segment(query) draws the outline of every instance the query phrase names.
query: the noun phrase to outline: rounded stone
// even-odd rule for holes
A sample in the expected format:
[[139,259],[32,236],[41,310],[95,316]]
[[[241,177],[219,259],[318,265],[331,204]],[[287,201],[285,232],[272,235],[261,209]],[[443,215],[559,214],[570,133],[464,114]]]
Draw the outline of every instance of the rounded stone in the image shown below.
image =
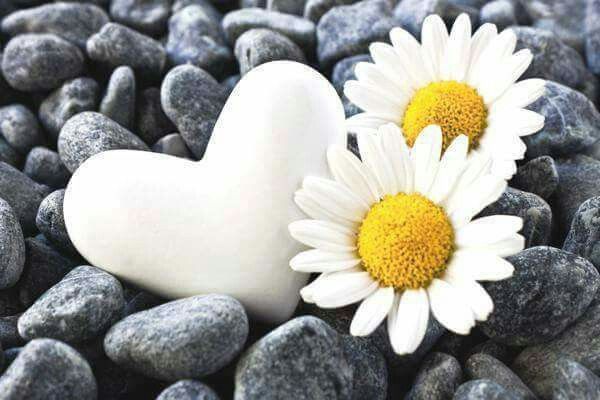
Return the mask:
[[559,179],[558,173],[554,159],[549,156],[540,156],[529,161],[518,168],[517,172],[510,182],[511,187],[535,194],[545,200],[549,199],[558,187]]
[[156,142],[152,148],[152,151],[160,153],[167,154],[174,156],[186,158],[193,158],[192,154],[187,147],[181,135],[177,133],[173,133],[165,136],[160,139]]
[[460,364],[457,359],[450,355],[437,352],[432,352],[424,360],[419,370],[411,388],[405,399],[410,400],[445,399],[450,399],[462,381],[462,372]]
[[114,21],[130,27],[140,32],[153,36],[157,36],[161,34],[166,30],[167,20],[170,14],[171,8],[171,0],[112,0],[110,4],[110,15]]
[[552,400],[596,399],[600,398],[600,378],[579,363],[565,358],[560,358],[556,363],[557,374],[556,375],[557,383],[552,396]]
[[510,26],[518,24],[514,2],[510,0],[494,0],[484,5],[480,11],[480,20],[481,24],[486,23],[491,23],[496,25],[499,32]]
[[23,170],[26,175],[37,182],[48,186],[52,188],[64,188],[66,185],[71,175],[62,162],[59,156],[56,152],[44,147],[36,147],[31,150],[27,156]]
[[517,395],[510,392],[497,383],[486,379],[482,379],[480,380],[475,380],[466,382],[459,387],[452,400],[480,400],[484,399],[489,400],[521,400]]
[[28,108],[20,104],[14,104],[0,108],[0,133],[10,146],[22,154],[26,154],[35,146],[43,144],[44,138],[36,117]]
[[166,135],[176,130],[174,125],[165,114],[162,109],[161,102],[161,96],[160,89],[153,87],[142,90],[137,99],[136,122],[136,134],[149,145],[153,145],[160,139]]
[[132,129],[134,124],[136,99],[136,82],[133,69],[127,66],[120,66],[113,71],[110,78],[103,98],[98,111],[127,129]]
[[414,37],[419,38],[421,33],[423,22],[426,17],[431,14],[435,14],[443,16],[445,14],[448,2],[447,0],[401,0],[396,6],[394,10],[394,15],[396,23],[400,25],[414,36]]
[[36,225],[39,230],[54,246],[68,254],[74,255],[78,254],[69,237],[65,225],[63,211],[63,203],[65,190],[61,189],[50,193],[40,204],[36,218]]
[[18,168],[22,163],[23,155],[10,146],[6,140],[0,135],[0,161],[4,162],[14,167]]
[[305,6],[306,0],[267,0],[266,9],[283,13],[301,16],[303,15]]
[[198,381],[192,380],[181,380],[171,385],[161,392],[156,400],[219,400],[219,398],[215,392],[208,386]]
[[581,204],[572,221],[571,227],[563,245],[563,250],[576,254],[589,260],[598,268],[600,267],[600,197],[593,197]]
[[25,245],[22,231],[19,223],[17,217],[8,203],[4,200],[0,198],[0,241],[2,250],[0,253],[0,289],[5,289],[15,285],[19,279],[23,270],[25,261]]
[[388,372],[385,359],[379,350],[375,347],[373,343],[363,338],[353,337],[349,335],[343,335],[342,340],[345,354],[353,369],[353,380],[352,399],[355,400],[367,399],[372,400],[386,400],[388,391]]

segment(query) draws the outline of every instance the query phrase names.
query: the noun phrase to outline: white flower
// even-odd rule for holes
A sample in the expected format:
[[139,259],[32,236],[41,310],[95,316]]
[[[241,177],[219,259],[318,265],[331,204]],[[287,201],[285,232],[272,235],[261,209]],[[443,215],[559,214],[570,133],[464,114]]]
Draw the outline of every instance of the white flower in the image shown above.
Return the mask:
[[466,136],[460,135],[449,145],[442,158],[442,134],[439,126],[429,126],[418,137],[410,150],[397,126],[389,124],[382,126],[376,134],[358,136],[362,161],[344,148],[331,148],[328,152],[328,161],[334,180],[312,177],[305,178],[302,188],[295,195],[296,204],[312,219],[293,222],[288,228],[293,238],[314,249],[301,252],[290,261],[290,266],[297,271],[321,274],[318,278],[301,290],[302,299],[323,308],[336,308],[362,301],[351,323],[351,335],[362,336],[371,334],[386,317],[391,344],[398,354],[412,353],[419,345],[425,334],[431,308],[434,317],[449,330],[466,335],[477,321],[484,321],[493,309],[493,301],[478,281],[504,280],[513,274],[513,266],[502,258],[517,253],[524,248],[524,238],[517,233],[522,227],[521,217],[498,215],[472,220],[483,208],[497,199],[506,188],[505,180],[484,172],[489,159],[473,158],[467,161],[468,143]]
[[375,132],[379,126],[392,122],[401,128],[410,147],[418,135],[428,125],[440,125],[444,134],[444,150],[460,133],[469,136],[471,150],[482,153],[493,160],[491,167],[494,174],[509,179],[516,171],[515,161],[524,157],[526,147],[521,138],[539,131],[544,126],[544,116],[524,108],[543,95],[545,80],[530,79],[515,83],[532,62],[532,53],[527,48],[514,53],[517,40],[515,35],[509,28],[498,35],[495,24],[483,24],[472,37],[469,16],[459,15],[449,35],[441,18],[436,15],[429,15],[423,23],[421,44],[405,30],[396,27],[390,31],[391,45],[374,42],[369,48],[374,63],[359,63],[354,70],[357,79],[346,82],[344,92],[348,99],[366,112],[350,117],[347,121],[348,129],[358,134]]

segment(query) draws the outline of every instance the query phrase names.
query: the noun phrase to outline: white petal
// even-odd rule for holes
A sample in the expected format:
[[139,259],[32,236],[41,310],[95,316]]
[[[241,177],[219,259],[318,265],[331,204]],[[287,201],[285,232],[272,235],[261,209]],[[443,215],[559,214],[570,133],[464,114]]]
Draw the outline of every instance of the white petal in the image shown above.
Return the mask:
[[478,92],[483,98],[486,104],[490,105],[508,90],[529,67],[533,59],[533,53],[528,49],[523,49],[513,55],[501,65],[496,68],[496,76],[492,79],[481,83],[478,87]]
[[495,255],[499,257],[507,257],[515,254],[523,250],[525,246],[525,240],[523,236],[519,234],[515,234],[508,238],[493,244],[482,246],[470,247],[466,247],[461,250],[483,252]]
[[484,208],[498,199],[505,190],[507,185],[506,181],[492,175],[484,175],[476,180],[472,185],[464,190],[461,198],[456,200],[451,209],[446,209],[450,214],[450,218],[456,230],[467,223]]
[[410,155],[410,151],[400,128],[394,124],[388,124],[380,128],[383,149],[391,163],[396,179],[398,192],[410,192],[413,190],[413,170]]
[[335,272],[353,268],[360,264],[361,261],[354,252],[342,253],[333,253],[315,249],[302,252],[296,255],[290,262],[290,267],[294,270],[300,272],[317,273],[322,273]]
[[487,292],[480,284],[475,281],[466,279],[462,279],[452,276],[446,276],[443,280],[450,284],[460,294],[464,301],[468,304],[474,315],[477,321],[485,321],[494,309],[493,301]]
[[316,305],[322,308],[336,308],[341,307],[361,301],[375,291],[378,287],[378,283],[371,278],[368,272],[360,272],[360,270],[348,270],[329,274],[321,280],[319,284],[312,294],[312,297]]
[[493,126],[489,126],[479,142],[479,149],[482,151],[494,156],[492,158],[501,158],[514,160],[523,159],[526,152],[527,147],[523,141],[507,127],[498,126],[498,124],[494,124]]
[[382,147],[379,133],[375,135],[357,135],[357,142],[363,163],[368,167],[377,180],[379,187],[379,191],[382,195],[389,194],[396,194],[398,190],[393,168]]
[[404,291],[399,299],[397,309],[394,314],[394,318],[388,322],[388,328],[391,344],[395,352],[399,355],[413,353],[420,345],[425,335],[429,318],[429,304],[427,295],[424,289],[409,290]]
[[461,228],[456,230],[455,241],[456,246],[461,247],[490,245],[510,237],[521,230],[523,226],[523,221],[521,217],[506,215],[494,215],[476,219],[470,222]]
[[463,171],[465,166],[468,149],[468,139],[465,135],[460,135],[450,144],[444,153],[439,165],[438,171],[430,191],[429,197],[433,202],[438,203],[445,199],[452,190],[458,178]]
[[471,47],[471,54],[467,76],[467,82],[472,82],[472,77],[480,61],[481,55],[483,51],[497,35],[497,29],[494,24],[486,23],[481,26],[475,33],[472,38]]
[[496,79],[498,65],[502,65],[506,58],[510,56],[516,47],[517,38],[513,31],[506,29],[498,35],[496,35],[482,51],[479,61],[470,75],[468,83],[478,89],[480,85],[490,81]]
[[366,336],[371,334],[382,322],[388,314],[391,307],[394,301],[395,292],[393,287],[379,288],[361,303],[356,312],[351,323],[350,330],[351,335],[356,336]]
[[346,227],[328,221],[308,220],[293,221],[289,226],[289,230],[292,237],[305,245],[329,252],[350,252],[356,250],[356,236],[352,230]]
[[391,120],[379,117],[369,113],[360,113],[354,115],[350,117],[346,120],[346,126],[348,131],[355,132],[361,129],[370,129],[368,130],[376,131],[382,126],[392,122]]
[[433,14],[426,17],[423,23],[421,36],[422,46],[422,53],[425,66],[434,80],[440,79],[440,67],[447,44],[448,40],[448,33],[445,24],[439,15]]
[[428,71],[424,66],[421,53],[421,47],[414,37],[402,28],[396,27],[391,30],[390,34],[390,38],[393,45],[394,49],[399,56],[399,60],[403,61],[403,68],[406,70],[417,87],[424,87],[434,79],[428,72]]
[[442,136],[441,127],[434,125],[430,125],[423,130],[417,138],[411,150],[411,158],[414,169],[414,189],[423,195],[427,196],[437,173],[441,153],[442,143]]
[[330,221],[351,228],[356,228],[356,223],[340,217],[329,212],[317,203],[315,202],[313,198],[308,195],[304,189],[299,189],[294,196],[294,201],[303,212],[312,219],[319,220]]
[[436,319],[445,327],[452,332],[463,335],[467,335],[475,324],[474,315],[469,306],[462,298],[456,289],[446,282],[439,279],[434,279],[427,290],[432,312]]
[[393,81],[383,74],[383,72],[375,64],[366,62],[359,62],[354,69],[355,75],[359,81],[380,89],[390,98],[401,104],[408,104],[409,98],[408,93],[404,93],[402,87],[400,87]]
[[317,204],[328,212],[344,219],[355,222],[361,222],[371,206],[368,203],[355,194],[346,186],[339,182],[317,177],[306,177],[303,182],[303,188],[306,192]]
[[473,184],[476,180],[490,172],[490,168],[492,161],[490,156],[476,149],[469,151],[466,165],[450,194],[443,203],[447,210],[453,210],[460,205],[461,200],[465,190]]
[[332,174],[337,181],[347,186],[351,191],[359,196],[362,200],[371,205],[379,201],[380,197],[374,182],[374,177],[370,176],[370,172],[354,154],[344,148],[332,146],[327,153],[328,162]]
[[484,251],[475,251],[466,249],[457,251],[453,254],[452,258],[446,270],[446,273],[463,279],[469,279],[479,281],[495,281],[505,279],[513,275],[514,268],[510,262],[500,257]]
[[492,113],[497,110],[503,108],[524,108],[536,101],[545,93],[545,80],[539,79],[528,79],[521,81],[514,84],[497,100],[490,106],[490,112]]
[[382,118],[398,120],[400,112],[407,106],[393,99],[373,86],[369,86],[358,81],[350,80],[345,83],[344,88],[344,93],[349,100],[362,110],[366,111]]
[[322,273],[314,280],[309,284],[300,290],[300,295],[305,303],[314,304],[313,294],[316,289],[321,281],[329,274],[327,273]]
[[461,14],[456,20],[452,28],[444,57],[444,61],[441,65],[441,76],[443,80],[453,80],[461,82],[465,79],[470,58],[471,38],[471,23],[467,14]]
[[500,111],[490,113],[488,120],[488,126],[493,129],[493,125],[498,124],[503,128],[500,129],[510,132],[519,136],[527,136],[539,131],[544,127],[545,117],[542,115],[530,110],[520,108],[508,109],[510,108],[505,108]]
[[372,58],[376,65],[387,78],[391,80],[402,89],[402,93],[411,96],[415,88],[415,84],[410,79],[407,72],[403,67],[403,64],[394,50],[393,47],[387,44],[378,42],[370,44],[369,49]]
[[508,181],[512,178],[517,171],[517,163],[513,160],[503,160],[497,158],[493,160],[490,173],[495,176]]

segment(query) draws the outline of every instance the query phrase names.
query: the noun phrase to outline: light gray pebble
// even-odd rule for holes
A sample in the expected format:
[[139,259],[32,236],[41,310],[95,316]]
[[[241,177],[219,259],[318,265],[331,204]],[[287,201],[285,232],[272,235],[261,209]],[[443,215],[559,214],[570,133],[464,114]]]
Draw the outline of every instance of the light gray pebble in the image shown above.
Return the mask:
[[446,10],[447,4],[447,0],[403,0],[398,2],[394,10],[394,17],[396,22],[403,28],[412,34],[415,38],[420,38],[423,22],[426,17],[431,14],[437,14],[443,16]]
[[598,268],[600,268],[600,197],[592,197],[581,204],[574,217],[570,229],[563,245],[563,250],[576,254],[589,260]]
[[600,398],[600,378],[579,363],[565,358],[561,358],[556,363],[557,374],[556,375],[557,384],[554,390],[552,400],[573,400],[575,399],[588,400]]
[[346,5],[353,4],[360,0],[307,0],[305,6],[303,15],[307,19],[311,20],[316,24],[324,14],[325,14],[331,9],[338,6],[342,5]]
[[466,382],[461,385],[456,392],[452,400],[521,400],[517,395],[510,392],[497,383],[486,379],[480,379]]
[[8,84],[19,91],[30,92],[50,90],[60,86],[64,81],[79,76],[83,70],[84,62],[84,57],[79,48],[62,38],[53,34],[23,34],[15,37],[9,41],[4,50],[4,56],[2,60],[2,72]]
[[240,8],[265,8],[266,6],[266,1],[268,0],[240,0]]
[[143,90],[139,95],[137,99],[136,122],[136,134],[149,145],[153,145],[160,139],[166,135],[176,130],[174,125],[165,114],[162,109],[160,89],[155,87],[151,87]]
[[545,200],[549,199],[558,187],[559,178],[558,173],[554,159],[549,156],[541,156],[530,160],[518,168],[517,172],[510,182],[511,187],[535,194],[539,196]]
[[355,337],[348,335],[342,335],[342,342],[346,356],[353,369],[353,379],[352,400],[359,400],[367,399],[372,400],[384,400],[387,398],[388,386],[388,372],[385,359],[379,350],[369,341],[364,338]]
[[52,245],[70,255],[76,256],[78,253],[71,241],[67,232],[64,220],[63,209],[63,203],[65,190],[61,189],[50,193],[40,204],[36,218],[36,225],[39,230]]
[[306,0],[267,0],[266,7],[269,10],[276,11],[288,14],[303,16]]
[[450,399],[462,381],[462,370],[460,364],[457,359],[450,355],[437,352],[432,352],[424,359],[410,390],[405,399],[408,400],[441,400]]
[[19,279],[23,270],[25,261],[25,245],[22,231],[17,218],[10,205],[4,200],[0,198],[0,289],[4,289],[14,286]]
[[68,182],[71,175],[60,159],[59,154],[45,147],[36,147],[31,150],[27,156],[23,170],[26,175],[37,182],[53,188],[64,188]]
[[494,0],[484,5],[480,11],[480,24],[491,23],[496,25],[499,31],[503,30],[508,27],[514,25],[518,25],[514,1],[509,0]]
[[195,5],[201,7],[203,11],[213,19],[218,20],[218,21],[222,20],[223,16],[215,7],[209,0],[174,0],[172,7],[172,15],[178,12],[184,8],[191,5]]
[[156,142],[152,148],[152,151],[156,152],[184,158],[193,158],[192,154],[187,147],[183,139],[180,134],[176,133],[172,133],[163,137]]
[[136,98],[136,83],[134,71],[130,66],[121,66],[113,70],[111,75],[105,92],[98,111],[127,129],[132,129],[134,125]]
[[114,21],[130,27],[138,31],[151,36],[157,36],[165,32],[167,21],[169,17],[171,9],[171,0],[112,0],[110,4],[110,15]]
[[[106,354],[116,363],[145,375],[158,379],[171,381],[181,379],[196,378],[212,374],[230,363],[241,351],[248,335],[248,321],[245,311],[238,301],[228,296],[220,295],[202,295],[170,302],[151,309],[130,315],[113,326],[105,336],[104,347]],[[165,352],[166,347],[171,351]]]
[[94,155],[108,150],[121,149],[149,150],[146,144],[137,136],[102,114],[94,112],[83,112],[70,119],[63,127],[60,133],[58,141],[58,150],[61,158],[68,169],[73,173],[85,160]]
[[0,108],[0,133],[12,148],[23,154],[27,154],[33,147],[44,143],[44,138],[37,119],[33,113],[26,107],[20,104],[14,104]]
[[159,394],[156,400],[219,400],[218,395],[208,386],[198,381],[192,380],[181,380],[171,385]]

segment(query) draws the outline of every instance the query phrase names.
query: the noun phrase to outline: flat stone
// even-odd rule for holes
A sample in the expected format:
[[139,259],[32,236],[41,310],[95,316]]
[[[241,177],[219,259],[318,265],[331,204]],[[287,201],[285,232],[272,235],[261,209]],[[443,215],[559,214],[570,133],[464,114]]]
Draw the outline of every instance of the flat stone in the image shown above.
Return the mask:
[[14,286],[19,279],[23,270],[25,261],[25,245],[22,230],[16,215],[10,205],[4,200],[0,198],[0,242],[2,245],[2,250],[0,253],[0,289],[4,289]]
[[26,154],[35,146],[43,144],[45,140],[36,117],[28,108],[20,104],[14,104],[0,108],[0,133],[10,146],[22,154]]
[[127,129],[133,129],[135,117],[136,93],[136,83],[134,71],[131,67],[125,66],[121,66],[113,70],[98,111]]
[[181,380],[171,385],[161,392],[156,400],[219,400],[219,398],[215,392],[208,386],[198,381],[192,380]]
[[24,165],[23,172],[32,179],[39,183],[55,189],[66,187],[67,183],[70,178],[71,174],[64,165],[62,161],[57,153],[45,147],[34,147],[28,154]]
[[535,194],[547,201],[552,195],[558,187],[559,179],[558,173],[554,159],[549,156],[541,156],[531,160],[520,166],[510,182],[511,187]]
[[52,245],[70,255],[76,255],[78,254],[69,237],[65,225],[63,211],[63,203],[65,190],[61,189],[50,193],[40,204],[36,218],[36,225],[39,230]]
[[560,358],[556,363],[557,375],[556,373],[557,384],[553,393],[552,398],[556,400],[587,399],[595,399],[600,398],[600,378],[579,363],[565,358]]
[[453,357],[447,354],[436,352],[432,352],[424,360],[409,392],[405,398],[407,400],[435,400],[450,399],[462,381],[462,370],[459,362]]
[[518,395],[518,399],[529,400],[536,400],[537,398],[515,373],[510,370],[507,366],[500,361],[489,355],[479,353],[471,356],[465,363],[465,372],[468,377],[473,380],[486,379],[497,383],[506,389]]

